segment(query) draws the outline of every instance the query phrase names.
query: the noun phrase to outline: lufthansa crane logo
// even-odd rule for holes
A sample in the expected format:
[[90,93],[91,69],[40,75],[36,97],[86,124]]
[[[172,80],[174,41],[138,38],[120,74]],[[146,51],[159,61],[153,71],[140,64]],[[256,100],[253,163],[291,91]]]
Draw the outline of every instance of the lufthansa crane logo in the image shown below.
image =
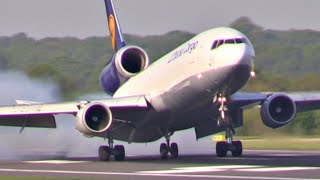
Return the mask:
[[114,16],[111,14],[109,17],[109,27],[111,42],[112,49],[115,50],[116,46],[116,26]]

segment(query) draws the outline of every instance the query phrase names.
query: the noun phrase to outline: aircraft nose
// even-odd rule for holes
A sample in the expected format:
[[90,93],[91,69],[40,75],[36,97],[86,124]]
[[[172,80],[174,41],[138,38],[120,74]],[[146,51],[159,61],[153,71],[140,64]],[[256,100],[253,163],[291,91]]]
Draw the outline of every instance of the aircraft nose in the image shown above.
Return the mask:
[[209,60],[211,67],[218,67],[216,68],[223,67],[237,66],[239,65],[248,67],[251,70],[253,70],[254,64],[255,53],[253,47],[248,43],[244,43],[240,44],[235,44],[222,46],[217,49],[217,51],[212,52],[211,56],[210,56]]
[[245,44],[243,48],[243,52],[241,57],[239,57],[239,64],[248,65],[250,66],[250,69],[253,69],[254,64],[255,54],[253,49],[251,45]]

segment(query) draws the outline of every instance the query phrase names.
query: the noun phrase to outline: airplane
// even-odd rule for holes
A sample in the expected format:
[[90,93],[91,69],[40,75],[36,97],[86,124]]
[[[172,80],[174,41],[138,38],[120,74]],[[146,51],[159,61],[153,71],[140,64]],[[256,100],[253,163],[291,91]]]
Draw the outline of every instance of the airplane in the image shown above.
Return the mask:
[[177,158],[179,154],[178,144],[169,140],[176,131],[194,128],[196,137],[198,139],[220,132],[225,132],[226,140],[216,142],[216,156],[225,157],[229,151],[236,157],[241,156],[243,149],[241,141],[233,140],[235,129],[243,125],[243,110],[250,108],[260,106],[262,122],[270,128],[277,128],[285,125],[294,120],[296,114],[305,111],[320,109],[320,93],[302,92],[265,92],[247,93],[238,91],[255,75],[254,70],[255,52],[250,40],[242,33],[232,28],[222,27],[210,29],[197,35],[151,64],[145,50],[140,47],[126,44],[117,16],[115,8],[112,0],[104,0],[110,33],[111,45],[114,53],[109,62],[103,69],[100,76],[100,85],[105,92],[112,95],[111,99],[89,100],[74,102],[43,103],[19,100],[15,106],[0,106],[0,126],[20,126],[22,131],[26,127],[56,128],[55,115],[62,114],[70,114],[76,117],[76,130],[87,137],[100,137],[108,140],[108,145],[99,147],[98,154],[100,160],[107,161],[112,157],[118,161],[123,161],[125,157],[125,149],[123,145],[114,145],[114,139],[130,143],[145,143],[152,142],[164,137],[166,142],[160,144],[160,157],[165,160],[169,155],[173,158]]

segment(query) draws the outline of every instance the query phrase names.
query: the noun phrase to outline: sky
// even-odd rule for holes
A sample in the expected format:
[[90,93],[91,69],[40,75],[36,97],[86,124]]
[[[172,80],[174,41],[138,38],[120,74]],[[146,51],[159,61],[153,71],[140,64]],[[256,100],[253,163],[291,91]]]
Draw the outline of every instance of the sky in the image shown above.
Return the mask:
[[[266,1],[250,0],[161,0],[114,0],[120,22],[123,32],[132,34],[143,35],[163,34],[169,31],[176,30],[182,30],[197,33],[218,26],[227,26],[236,19],[243,16],[249,17],[257,24],[269,29],[287,30],[288,29],[309,29],[320,30],[320,13],[319,9],[320,5],[320,0],[310,0],[306,1],[298,0],[270,0]],[[29,36],[37,38],[50,37],[59,37],[70,36],[82,38],[93,36],[104,36],[108,35],[104,4],[103,0],[0,0],[0,36],[9,36],[21,32],[27,33]]]

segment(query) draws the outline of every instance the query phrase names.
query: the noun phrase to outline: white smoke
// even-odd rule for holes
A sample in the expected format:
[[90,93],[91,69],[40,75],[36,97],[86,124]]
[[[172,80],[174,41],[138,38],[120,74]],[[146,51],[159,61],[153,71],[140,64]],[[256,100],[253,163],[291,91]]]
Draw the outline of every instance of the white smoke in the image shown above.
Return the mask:
[[[61,115],[56,117],[57,121],[57,129],[27,128],[26,127],[20,135],[19,132],[21,128],[13,127],[0,127],[0,159],[14,159],[53,158],[57,156],[67,156],[73,153],[77,148],[78,144],[86,145],[89,147],[86,139],[78,134],[74,128],[75,118],[70,115]],[[22,100],[40,102],[58,102],[62,100],[58,85],[51,81],[32,80],[23,73],[11,71],[0,72],[0,105],[2,106],[15,104],[15,100]],[[85,149],[81,149],[81,153],[89,152]],[[96,141],[89,141],[94,143]]]
[[44,102],[57,101],[61,100],[60,96],[59,87],[55,83],[46,81],[46,82],[38,80],[33,80],[29,79],[26,75],[20,72],[10,71],[0,72],[0,82],[1,80],[0,87],[0,105],[11,105],[15,103],[15,100],[28,100]]
[[[23,159],[27,160],[34,159],[62,158],[67,157],[97,157],[99,145],[106,145],[108,142],[101,138],[87,138],[80,135],[75,129],[75,118],[71,115],[56,115],[57,125],[57,129],[25,128],[20,135],[19,132],[21,128],[13,127],[6,127],[0,126],[0,159]],[[53,82],[48,81],[32,80],[21,72],[7,71],[0,73],[0,105],[14,105],[16,99],[23,100],[41,102],[57,102],[62,101],[58,85]],[[172,137],[172,142],[178,142],[180,152],[188,154],[197,153],[213,153],[213,144],[210,137],[201,140],[196,142],[193,129],[175,133]],[[158,155],[160,143],[166,142],[163,137],[162,139],[152,143],[144,144],[128,144],[125,142],[120,142],[116,141],[115,144],[121,144],[125,145],[127,155]],[[103,93],[86,94],[78,99],[81,100],[106,99],[112,97]]]

